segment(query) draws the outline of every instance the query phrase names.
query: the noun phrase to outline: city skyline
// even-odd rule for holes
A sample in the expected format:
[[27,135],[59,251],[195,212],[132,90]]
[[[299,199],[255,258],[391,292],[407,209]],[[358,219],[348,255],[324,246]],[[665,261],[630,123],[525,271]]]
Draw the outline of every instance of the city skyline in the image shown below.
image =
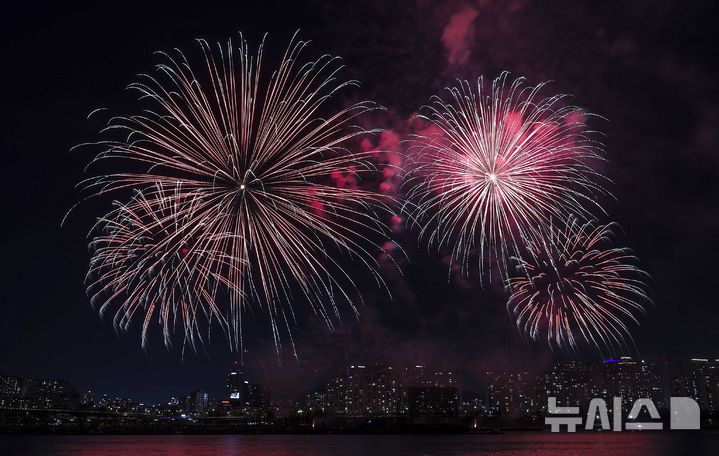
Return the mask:
[[624,415],[613,422],[641,420],[658,423],[676,397],[691,398],[696,404],[704,427],[713,428],[719,415],[719,359],[694,358],[686,360],[673,360],[666,357],[646,360],[624,356],[595,362],[570,361],[556,364],[545,372],[534,374],[519,370],[486,370],[482,391],[470,391],[464,388],[458,372],[419,365],[398,368],[382,364],[368,365],[352,364],[325,381],[325,387],[306,394],[300,401],[278,397],[237,370],[226,372],[224,392],[218,398],[199,389],[176,395],[161,403],[147,404],[128,398],[114,398],[89,391],[80,393],[64,381],[0,375],[0,432],[67,432],[118,433],[131,432],[236,433],[417,432],[423,429],[446,432],[491,432],[500,430],[545,429],[550,404],[587,410],[591,401],[619,404],[619,412],[631,410],[637,400],[649,400],[660,413],[658,417]]
[[[353,374],[363,374],[367,372],[385,379],[392,377],[399,384],[437,384],[446,383],[472,395],[482,395],[489,404],[494,393],[493,386],[510,387],[514,381],[536,383],[543,377],[547,379],[559,369],[587,373],[600,367],[654,364],[666,364],[671,370],[660,374],[684,377],[702,372],[702,366],[709,366],[713,369],[710,376],[715,377],[716,389],[716,398],[699,400],[701,407],[709,400],[719,408],[719,357],[695,357],[680,359],[661,356],[640,359],[625,355],[590,361],[565,360],[539,371],[529,371],[515,367],[488,367],[482,374],[482,380],[469,387],[463,380],[461,368],[437,370],[436,366],[420,365],[392,366],[382,362],[365,364],[359,363],[349,364],[328,377],[317,376],[318,387],[308,387],[306,391],[296,396],[287,396],[283,391],[271,390],[256,382],[238,364],[229,369],[221,379],[222,388],[211,391],[203,384],[195,385],[191,391],[207,393],[216,401],[229,403],[237,399],[255,395],[278,398],[283,401],[308,402],[318,393],[333,395],[332,391],[352,384]],[[0,372],[3,381],[0,396],[7,395],[14,385],[17,391],[31,389],[34,382],[49,382],[74,391],[79,404],[83,404],[83,397],[90,395],[99,403],[99,398],[106,400],[130,400],[136,403],[144,403],[128,395],[119,395],[112,392],[78,388],[63,379],[55,377],[45,378]],[[150,404],[162,404],[187,395],[184,391],[154,401],[144,401]],[[662,381],[657,381],[654,387],[665,390],[670,387]],[[350,401],[344,407],[363,407]],[[694,397],[697,389],[695,385],[693,393],[682,393]],[[589,400],[588,391],[584,391],[584,400]],[[423,376],[424,369],[430,373],[428,377]],[[0,401],[0,407],[8,405]],[[664,394],[664,403],[669,396]],[[338,396],[334,402],[342,400]],[[654,393],[647,393],[648,398]]]

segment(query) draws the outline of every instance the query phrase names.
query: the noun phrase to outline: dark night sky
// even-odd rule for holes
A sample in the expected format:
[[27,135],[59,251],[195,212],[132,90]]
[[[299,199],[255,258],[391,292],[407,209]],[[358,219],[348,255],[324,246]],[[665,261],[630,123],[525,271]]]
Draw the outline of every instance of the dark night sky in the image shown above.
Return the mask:
[[[101,124],[85,118],[96,106],[131,110],[135,99],[123,90],[138,72],[150,70],[155,49],[193,48],[193,38],[225,39],[241,29],[255,45],[263,32],[270,32],[270,47],[281,51],[296,28],[303,38],[314,40],[312,48],[344,56],[349,74],[364,83],[358,95],[389,107],[376,121],[377,126],[395,130],[431,95],[458,77],[494,76],[504,69],[533,81],[553,80],[552,90],[575,94],[576,103],[609,119],[592,124],[607,134],[607,172],[616,201],[607,203],[608,214],[625,229],[620,241],[633,248],[651,277],[655,305],[634,337],[641,355],[719,356],[719,302],[714,255],[719,251],[719,106],[716,2],[557,2],[505,1],[377,2],[312,2],[290,6],[270,1],[215,7],[201,1],[188,8],[151,2],[48,6],[28,2],[5,8],[2,21],[2,152],[7,159],[3,168],[2,300],[0,310],[0,372],[64,378],[79,388],[155,401],[201,386],[219,393],[226,370],[234,358],[220,339],[207,348],[207,354],[185,356],[156,344],[143,353],[137,333],[120,336],[91,309],[82,286],[88,259],[86,232],[105,206],[100,202],[84,205],[60,228],[62,216],[80,197],[74,188],[91,156],[88,150],[69,151],[75,144],[94,139]],[[296,329],[300,360],[285,359],[280,368],[264,318],[257,317],[246,359],[249,375],[291,396],[311,390],[347,361],[407,363],[422,362],[462,369],[470,387],[483,367],[494,365],[540,369],[557,357],[542,345],[525,343],[509,322],[500,292],[448,283],[441,255],[419,248],[412,232],[400,237],[413,262],[404,265],[405,279],[392,278],[394,302],[369,289],[359,323],[348,317],[335,335],[302,312]],[[467,26],[457,42],[443,41],[443,31],[452,23],[461,29],[464,20]]]

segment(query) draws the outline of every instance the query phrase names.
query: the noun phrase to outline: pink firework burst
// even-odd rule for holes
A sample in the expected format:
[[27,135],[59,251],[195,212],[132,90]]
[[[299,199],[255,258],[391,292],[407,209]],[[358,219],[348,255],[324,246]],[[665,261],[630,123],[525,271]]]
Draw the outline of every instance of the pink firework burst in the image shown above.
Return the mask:
[[418,116],[425,124],[414,138],[409,154],[413,163],[407,182],[411,225],[419,225],[420,235],[429,245],[451,248],[451,263],[460,262],[462,274],[468,274],[472,253],[477,252],[481,279],[496,265],[502,278],[507,278],[507,258],[519,253],[522,239],[530,236],[533,228],[548,225],[550,218],[566,219],[570,215],[588,218],[594,210],[602,211],[595,196],[605,192],[598,182],[604,179],[592,166],[601,158],[602,145],[594,140],[595,133],[587,128],[584,122],[586,115],[580,108],[564,105],[565,94],[542,98],[539,94],[544,85],[525,86],[522,78],[507,82],[508,73],[504,73],[488,86],[480,76],[475,91],[467,80],[447,90],[448,100],[434,95]]

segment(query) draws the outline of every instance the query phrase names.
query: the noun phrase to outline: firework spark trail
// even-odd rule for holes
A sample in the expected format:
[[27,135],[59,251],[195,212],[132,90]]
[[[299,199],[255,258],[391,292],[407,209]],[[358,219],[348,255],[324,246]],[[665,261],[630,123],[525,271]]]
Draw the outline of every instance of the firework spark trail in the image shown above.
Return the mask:
[[576,218],[571,218],[563,230],[554,226],[540,228],[537,234],[527,241],[527,248],[531,253],[524,258],[513,257],[519,273],[509,280],[510,295],[507,306],[510,313],[515,318],[518,329],[535,341],[545,336],[550,347],[576,349],[584,345],[610,350],[627,348],[627,341],[633,342],[629,325],[639,325],[637,317],[645,312],[643,303],[650,302],[644,279],[648,276],[636,266],[638,260],[628,249],[613,247],[613,224],[598,225],[593,222],[580,223]]
[[[186,341],[193,345],[202,327],[196,316],[203,314],[215,319],[228,331],[231,348],[242,351],[242,313],[254,301],[268,312],[276,345],[279,351],[281,326],[289,326],[294,316],[290,303],[293,289],[299,289],[314,310],[331,328],[334,316],[339,318],[338,300],[347,301],[356,314],[350,292],[357,285],[330,252],[340,251],[367,267],[378,284],[384,287],[373,252],[377,245],[369,238],[387,236],[378,213],[387,210],[385,197],[360,188],[337,188],[331,185],[333,173],[339,172],[360,177],[375,170],[370,162],[371,152],[350,152],[345,145],[355,137],[371,132],[354,125],[359,116],[382,108],[370,102],[360,102],[321,118],[326,102],[339,91],[358,83],[337,80],[342,66],[338,58],[326,55],[302,64],[301,53],[309,43],[293,39],[269,81],[262,78],[261,63],[264,40],[256,56],[252,56],[243,37],[236,48],[231,40],[213,50],[207,42],[199,40],[205,64],[197,66],[180,51],[161,54],[165,62],[156,66],[156,75],[143,74],[130,88],[155,105],[154,111],[112,119],[106,130],[122,132],[127,139],[95,142],[105,149],[92,161],[120,163],[125,171],[92,177],[81,184],[94,196],[129,188],[141,191],[129,205],[120,207],[101,220],[98,230],[109,233],[100,236],[91,266],[88,289],[104,311],[115,306],[120,327],[127,328],[134,314],[144,310],[143,345],[152,312],[160,308],[166,344],[170,342],[169,310],[179,308]],[[160,255],[161,260],[134,258],[134,237],[147,231],[168,236],[146,251],[146,256]],[[159,266],[151,274],[133,270],[132,261]],[[215,299],[227,290],[229,311],[222,309]],[[186,257],[177,257],[178,246],[187,253]],[[174,271],[165,266],[173,262],[181,269]],[[195,75],[196,68],[205,68],[200,78]],[[179,210],[171,214],[164,213],[169,206]]]
[[180,188],[167,191],[159,186],[147,192],[137,192],[128,204],[115,203],[116,208],[97,222],[96,227],[100,232],[90,243],[93,254],[87,276],[88,290],[94,307],[100,302],[99,310],[102,315],[118,296],[126,296],[115,316],[116,327],[127,330],[138,311],[144,312],[142,331],[144,346],[151,321],[156,315],[163,330],[166,345],[171,343],[170,336],[177,319],[187,323],[184,328],[186,338],[193,344],[195,337],[202,337],[198,327],[202,321],[210,322],[215,319],[226,327],[227,321],[215,302],[217,285],[223,281],[211,267],[214,263],[227,261],[223,252],[213,250],[218,246],[204,229],[206,222],[192,218],[199,200],[183,194]]
[[551,218],[566,219],[570,214],[589,219],[592,212],[601,209],[594,196],[605,192],[599,182],[604,178],[591,167],[598,160],[602,160],[602,145],[593,139],[595,132],[588,130],[583,121],[585,114],[580,108],[563,105],[565,94],[540,99],[539,94],[544,85],[524,86],[523,77],[507,83],[508,74],[504,73],[487,88],[483,78],[479,77],[476,93],[467,81],[448,89],[449,101],[434,95],[418,117],[430,125],[414,137],[409,152],[413,165],[407,180],[409,223],[420,227],[419,235],[431,245],[451,247],[451,262],[460,262],[462,274],[468,275],[471,253],[479,246],[479,266],[481,279],[497,264],[503,280],[508,277],[507,258],[519,253],[522,239],[531,235],[531,228],[548,224]]

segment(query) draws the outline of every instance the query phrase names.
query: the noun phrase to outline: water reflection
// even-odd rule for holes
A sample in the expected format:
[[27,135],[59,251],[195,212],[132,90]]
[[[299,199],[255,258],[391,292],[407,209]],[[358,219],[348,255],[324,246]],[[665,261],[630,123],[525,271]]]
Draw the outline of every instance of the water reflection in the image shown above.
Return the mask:
[[477,455],[526,456],[580,455],[587,456],[681,455],[716,454],[719,449],[719,433],[711,432],[693,433],[669,432],[641,433],[593,433],[579,434],[511,433],[500,435],[202,435],[86,436],[0,436],[0,455],[7,456],[21,455],[28,456],[98,456],[110,454],[114,456],[216,456],[232,455],[253,456],[321,456],[330,455],[353,456],[364,455],[421,456],[473,456]]

